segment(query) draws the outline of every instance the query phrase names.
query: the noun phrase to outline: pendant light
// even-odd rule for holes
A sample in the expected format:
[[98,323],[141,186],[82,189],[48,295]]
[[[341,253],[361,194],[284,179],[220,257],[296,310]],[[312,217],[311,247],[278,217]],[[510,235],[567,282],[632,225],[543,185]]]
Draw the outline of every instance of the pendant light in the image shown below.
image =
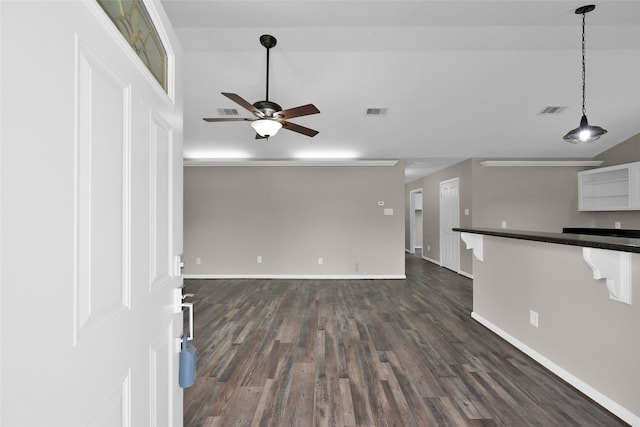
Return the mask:
[[581,142],[587,143],[594,142],[608,131],[598,126],[589,125],[586,115],[586,72],[585,49],[585,15],[595,9],[595,5],[586,5],[575,10],[575,14],[582,14],[582,115],[579,127],[568,132],[563,138],[567,142],[575,144]]

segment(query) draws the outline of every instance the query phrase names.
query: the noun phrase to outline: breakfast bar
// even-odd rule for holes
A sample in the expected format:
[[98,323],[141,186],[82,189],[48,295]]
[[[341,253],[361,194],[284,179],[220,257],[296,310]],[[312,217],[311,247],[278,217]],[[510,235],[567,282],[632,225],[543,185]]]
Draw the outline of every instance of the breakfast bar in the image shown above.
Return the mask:
[[560,233],[471,227],[454,229],[473,253],[473,318],[631,425],[640,426],[640,324],[640,238],[634,232],[618,234],[593,232],[575,233]]

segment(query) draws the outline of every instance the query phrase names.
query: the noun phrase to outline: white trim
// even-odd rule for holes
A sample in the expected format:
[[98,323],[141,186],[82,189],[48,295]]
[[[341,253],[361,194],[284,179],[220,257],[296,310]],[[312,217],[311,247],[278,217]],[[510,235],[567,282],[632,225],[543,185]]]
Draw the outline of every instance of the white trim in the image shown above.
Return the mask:
[[267,166],[272,167],[295,166],[313,166],[317,167],[338,166],[363,166],[367,167],[386,166],[395,166],[399,160],[370,160],[348,159],[320,159],[316,160],[306,159],[274,160],[255,160],[213,159],[184,159],[183,163],[185,167],[192,166],[231,166],[235,167],[242,166]]
[[430,262],[435,264],[439,266],[442,266],[441,262],[424,256],[422,256],[422,260],[423,259]]
[[476,259],[481,262],[483,261],[483,235],[464,232],[460,232],[460,236],[463,242],[465,242],[467,250],[471,249]]
[[183,279],[285,279],[318,280],[351,280],[374,279],[394,279],[406,279],[406,275],[329,275],[277,274],[185,274]]
[[[2,406],[3,398],[4,381],[3,383],[4,370],[0,368],[0,420],[3,419],[2,415],[3,411]],[[3,325],[2,318],[0,315],[0,366],[4,366],[3,355],[2,335]],[[4,54],[0,54],[0,93],[4,93],[3,82],[6,87],[5,81],[2,77],[2,70],[4,70],[3,63]],[[0,238],[3,238],[3,233],[2,224],[4,223],[3,219],[4,212],[2,204],[2,198],[0,198]],[[2,305],[2,291],[4,274],[2,274],[2,268],[4,263],[0,261],[0,308]],[[4,177],[1,164],[3,166],[2,157],[4,150],[0,150],[0,188],[4,188],[3,185],[4,183],[2,177]],[[4,116],[2,108],[3,103],[0,103],[0,129],[2,129]],[[3,22],[2,17],[3,5],[0,3],[0,22]],[[0,245],[0,260],[4,259],[2,255],[4,245]]]
[[478,322],[533,359],[547,369],[605,408],[618,417],[633,426],[640,426],[640,416],[633,413],[569,372],[495,325],[473,311],[470,316]]
[[472,274],[465,272],[461,270],[457,273],[463,276],[473,280],[474,278]]
[[597,280],[601,279],[605,279],[609,293],[609,298],[613,300],[628,304],[632,304],[632,280],[631,253],[586,247],[583,247],[583,258],[587,264],[593,271],[593,278]]
[[[168,122],[154,109],[149,110],[149,150],[148,154],[149,178],[149,231],[150,235],[149,242],[150,269],[149,274],[149,291],[153,293],[172,282],[175,273],[173,268],[174,262],[173,250],[174,222],[173,214],[174,196],[174,164],[173,160],[174,146],[174,130]],[[162,254],[162,262],[158,266],[158,248],[157,238],[159,225],[166,226],[161,232],[166,232],[168,237],[165,248],[159,248],[167,251]],[[160,160],[166,164],[167,169],[163,171],[158,161],[159,145],[166,143],[166,158]],[[167,224],[158,224],[158,212],[168,209]],[[167,179],[166,188],[158,188],[159,174],[166,174]],[[166,132],[166,138],[162,142],[159,138],[159,131]],[[166,200],[159,200],[158,193],[168,194]],[[167,204],[159,205],[159,201]]]
[[489,160],[485,161],[481,161],[480,164],[486,167],[526,167],[530,166],[537,167],[543,166],[550,167],[578,167],[593,166],[597,167],[603,163],[603,161],[579,161],[563,160],[541,161],[530,160],[528,161],[504,160]]

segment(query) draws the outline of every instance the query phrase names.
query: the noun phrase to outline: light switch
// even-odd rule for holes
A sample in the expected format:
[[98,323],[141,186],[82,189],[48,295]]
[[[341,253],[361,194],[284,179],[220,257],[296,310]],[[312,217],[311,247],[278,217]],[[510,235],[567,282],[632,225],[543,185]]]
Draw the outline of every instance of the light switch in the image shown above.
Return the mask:
[[468,208],[464,210],[464,215],[467,216],[469,215],[469,210]]
[[391,216],[395,213],[394,212],[392,208],[385,208],[384,211],[384,215],[387,216]]

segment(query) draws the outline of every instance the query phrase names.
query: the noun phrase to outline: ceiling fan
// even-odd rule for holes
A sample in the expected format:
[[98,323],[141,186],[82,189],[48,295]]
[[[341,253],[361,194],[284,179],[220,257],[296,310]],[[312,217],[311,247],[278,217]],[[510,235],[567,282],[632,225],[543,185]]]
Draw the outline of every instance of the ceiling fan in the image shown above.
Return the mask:
[[314,114],[321,113],[313,104],[308,104],[283,110],[281,106],[276,103],[269,100],[269,50],[275,46],[277,42],[276,38],[270,35],[265,34],[260,37],[260,44],[266,48],[267,61],[266,64],[266,93],[265,100],[256,102],[252,104],[247,101],[240,96],[234,93],[222,92],[222,94],[240,106],[253,113],[256,118],[202,118],[208,122],[250,121],[252,126],[256,131],[256,139],[267,139],[271,136],[274,136],[280,128],[282,128],[311,137],[318,135],[318,131],[287,121],[289,119]]

